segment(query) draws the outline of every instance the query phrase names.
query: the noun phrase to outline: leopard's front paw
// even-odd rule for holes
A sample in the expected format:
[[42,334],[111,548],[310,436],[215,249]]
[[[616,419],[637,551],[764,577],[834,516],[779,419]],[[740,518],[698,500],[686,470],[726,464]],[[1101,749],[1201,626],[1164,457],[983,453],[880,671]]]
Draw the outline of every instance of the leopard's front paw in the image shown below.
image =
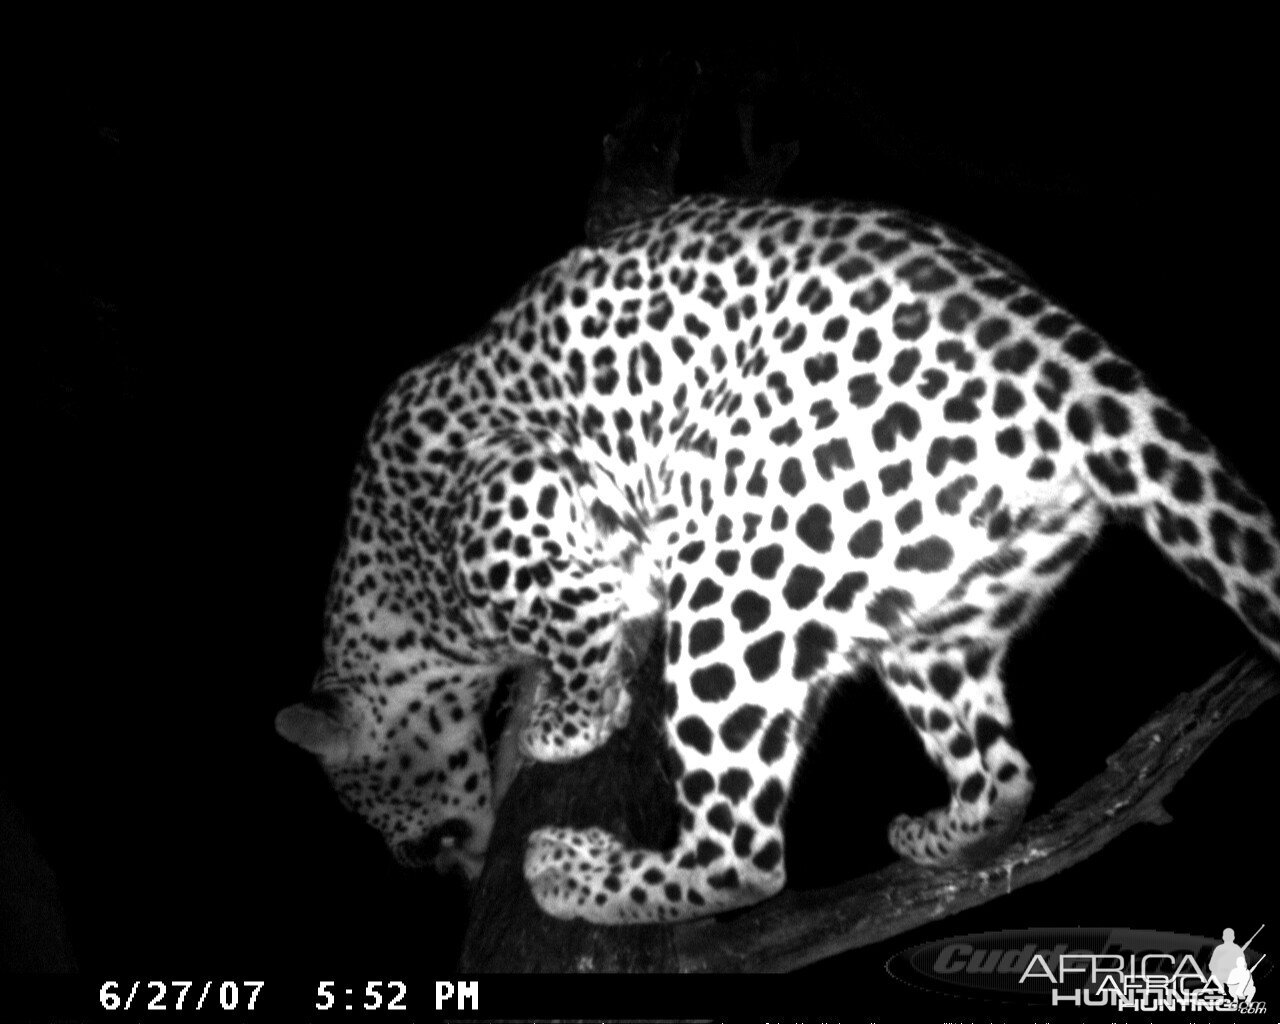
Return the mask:
[[631,697],[622,681],[616,679],[598,690],[586,688],[580,695],[566,694],[545,695],[543,688],[519,737],[521,750],[532,759],[545,762],[560,762],[579,758],[603,746],[613,734],[626,726],[630,719]]

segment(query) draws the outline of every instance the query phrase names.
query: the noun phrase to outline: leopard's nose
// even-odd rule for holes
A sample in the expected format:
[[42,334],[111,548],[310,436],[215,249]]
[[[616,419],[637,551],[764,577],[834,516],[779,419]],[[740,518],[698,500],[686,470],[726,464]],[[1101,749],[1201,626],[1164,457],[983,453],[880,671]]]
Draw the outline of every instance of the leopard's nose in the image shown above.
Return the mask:
[[437,859],[459,848],[471,837],[474,831],[473,826],[462,818],[447,820],[423,835],[397,844],[393,852],[398,862],[411,867],[421,867],[438,866]]
[[446,821],[432,830],[423,838],[424,850],[431,856],[450,848],[462,845],[472,836],[474,830],[471,824],[464,819],[456,818]]

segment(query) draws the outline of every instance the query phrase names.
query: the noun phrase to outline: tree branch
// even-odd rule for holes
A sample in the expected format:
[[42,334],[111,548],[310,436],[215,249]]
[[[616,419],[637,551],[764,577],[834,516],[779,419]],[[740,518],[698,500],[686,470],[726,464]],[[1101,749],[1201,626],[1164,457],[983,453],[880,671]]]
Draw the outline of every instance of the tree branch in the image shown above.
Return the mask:
[[526,835],[542,824],[602,825],[647,846],[659,846],[673,837],[674,811],[670,779],[661,767],[661,644],[656,644],[638,678],[647,681],[633,687],[637,713],[631,727],[589,757],[567,765],[529,765],[517,775],[503,803],[485,871],[477,890],[460,966],[469,971],[787,971],[909,931],[1052,876],[1089,857],[1136,824],[1169,822],[1162,802],[1177,782],[1231,723],[1243,719],[1280,691],[1280,675],[1273,666],[1248,657],[1237,659],[1192,692],[1181,695],[1151,719],[1108,759],[1106,769],[1048,812],[1025,825],[1015,843],[983,869],[936,872],[902,862],[837,886],[805,892],[790,891],[738,913],[679,925],[602,928],[547,918],[535,905],[520,872]]

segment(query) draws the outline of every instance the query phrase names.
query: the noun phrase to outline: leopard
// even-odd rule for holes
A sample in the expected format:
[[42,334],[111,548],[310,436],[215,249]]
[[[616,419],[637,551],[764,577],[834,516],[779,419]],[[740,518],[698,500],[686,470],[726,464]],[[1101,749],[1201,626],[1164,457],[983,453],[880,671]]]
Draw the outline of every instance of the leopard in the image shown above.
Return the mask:
[[783,821],[800,760],[833,689],[859,671],[878,675],[950,786],[947,805],[887,824],[891,851],[929,869],[965,869],[985,863],[1013,840],[1035,788],[1035,772],[1017,746],[1001,670],[1008,649],[1111,521],[1135,521],[1184,576],[1229,607],[1267,654],[1280,661],[1280,537],[1274,516],[1200,430],[1129,361],[1001,255],[935,219],[872,203],[687,196],[607,232],[536,273],[476,335],[401,375],[375,412],[350,487],[350,511],[327,597],[323,665],[308,697],[278,713],[277,732],[319,759],[342,803],[379,831],[399,863],[478,876],[494,824],[494,791],[483,720],[500,676],[515,669],[533,690],[518,746],[530,760],[566,763],[596,750],[627,726],[645,644],[662,646],[661,717],[679,832],[667,849],[644,848],[602,828],[539,827],[528,836],[522,870],[535,901],[550,916],[606,924],[676,922],[739,909],[776,894],[786,885]]

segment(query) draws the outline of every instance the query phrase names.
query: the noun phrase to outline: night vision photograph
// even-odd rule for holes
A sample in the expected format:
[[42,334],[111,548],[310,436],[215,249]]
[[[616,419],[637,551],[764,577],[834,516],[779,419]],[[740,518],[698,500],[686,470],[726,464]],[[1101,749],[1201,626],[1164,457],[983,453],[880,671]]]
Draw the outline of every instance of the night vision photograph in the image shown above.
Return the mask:
[[782,29],[729,35],[430,32],[368,19],[181,56],[140,95],[125,57],[43,64],[17,91],[14,367],[16,618],[0,768],[0,1015],[6,1019],[858,1021],[1264,1019],[1280,1000],[1273,949],[1280,916],[1267,840],[1280,709],[1280,463],[1276,460],[1271,66],[1248,25],[1175,27],[1139,43],[1107,32],[948,35]]

